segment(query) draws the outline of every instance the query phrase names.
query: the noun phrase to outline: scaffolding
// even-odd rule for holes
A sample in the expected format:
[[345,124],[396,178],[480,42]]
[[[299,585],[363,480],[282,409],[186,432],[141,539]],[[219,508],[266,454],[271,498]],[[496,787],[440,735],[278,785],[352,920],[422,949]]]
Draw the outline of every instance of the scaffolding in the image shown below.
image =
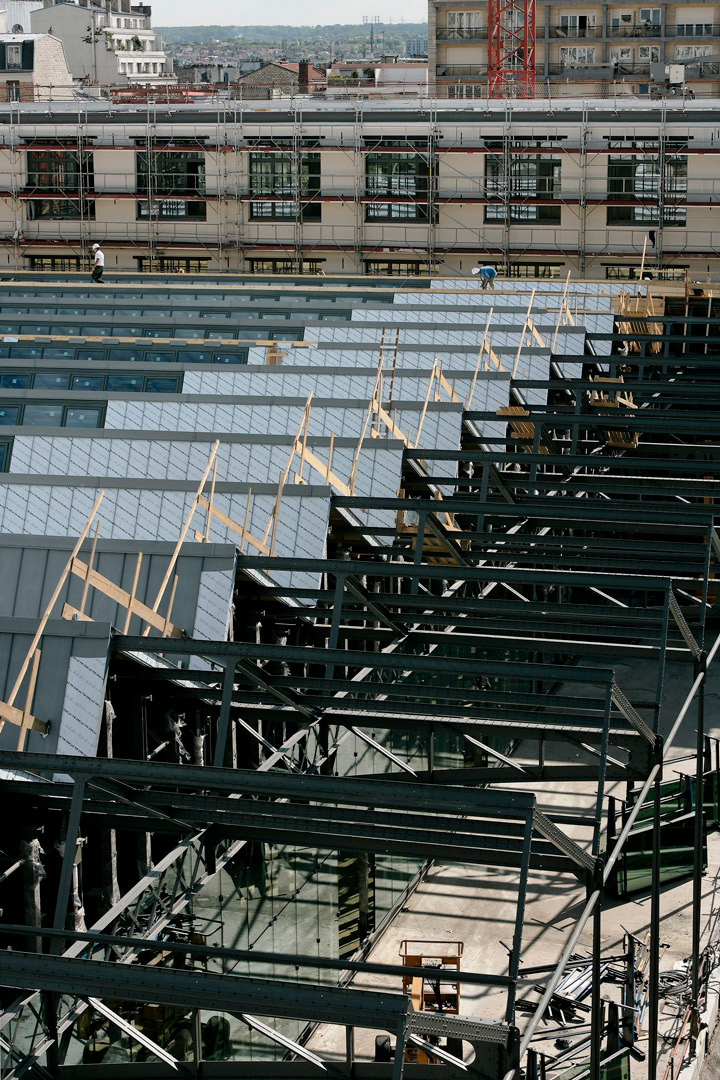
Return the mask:
[[[651,122],[628,124],[619,137],[608,113],[607,137],[585,103],[579,120],[552,115],[549,134],[535,134],[535,125],[518,119],[517,105],[510,100],[490,108],[482,135],[468,128],[463,117],[434,103],[419,119],[398,111],[397,117],[377,119],[375,106],[355,102],[309,120],[304,103],[289,104],[286,112],[267,115],[246,107],[215,107],[207,120],[170,118],[150,103],[140,124],[116,108],[112,123],[96,123],[87,104],[73,113],[73,137],[69,142],[59,116],[30,124],[22,109],[12,105],[4,143],[8,195],[4,248],[19,266],[24,256],[66,254],[83,266],[90,235],[142,259],[153,269],[159,260],[195,256],[220,269],[242,270],[267,260],[299,273],[310,263],[329,271],[362,271],[364,262],[405,263],[404,271],[463,273],[463,258],[492,253],[506,269],[529,259],[535,270],[556,256],[558,277],[569,269],[595,271],[600,257],[639,258],[650,227],[657,233],[653,270],[660,272],[678,258],[713,259],[720,253],[720,234],[712,228],[692,233],[681,210],[685,203],[712,208],[717,180],[691,178],[692,169],[699,169],[710,132],[688,136],[688,118],[663,101]],[[614,146],[620,154],[655,156],[657,181],[622,193],[622,205],[654,211],[658,223],[638,212],[619,228],[610,218],[607,171],[608,151]],[[51,150],[95,163],[94,168],[80,167],[77,184],[32,190],[25,182],[25,155],[34,149]],[[191,191],[160,192],[165,154],[204,153],[208,183]],[[289,191],[251,191],[250,154],[285,156],[289,162]],[[371,190],[367,162],[371,153],[401,155],[416,179]],[[539,163],[555,153],[562,175],[554,184],[513,177],[524,161]],[[23,220],[22,207],[42,199],[78,207],[71,220],[59,205],[44,218]],[[147,163],[146,189],[140,189],[137,163],[119,155],[143,153]],[[320,170],[309,186],[304,163],[308,153],[319,154]],[[691,167],[685,190],[671,169],[683,157]],[[254,214],[256,203],[288,208],[288,214]],[[493,189],[488,166],[491,156],[498,160],[501,174]],[[173,218],[153,211],[159,201],[175,209]],[[499,200],[503,219],[488,214],[488,208]],[[559,208],[553,218],[537,211],[548,204]],[[205,208],[194,215],[188,211],[191,202]],[[671,234],[665,227],[669,215],[675,218]]]

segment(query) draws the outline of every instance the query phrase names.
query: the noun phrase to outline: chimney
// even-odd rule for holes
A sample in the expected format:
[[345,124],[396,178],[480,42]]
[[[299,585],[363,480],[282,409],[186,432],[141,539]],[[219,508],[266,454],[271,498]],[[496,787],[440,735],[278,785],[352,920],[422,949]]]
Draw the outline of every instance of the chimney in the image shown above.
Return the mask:
[[298,91],[299,94],[307,94],[310,92],[309,79],[309,74],[310,62],[306,59],[299,61],[298,68],[298,80],[299,78]]

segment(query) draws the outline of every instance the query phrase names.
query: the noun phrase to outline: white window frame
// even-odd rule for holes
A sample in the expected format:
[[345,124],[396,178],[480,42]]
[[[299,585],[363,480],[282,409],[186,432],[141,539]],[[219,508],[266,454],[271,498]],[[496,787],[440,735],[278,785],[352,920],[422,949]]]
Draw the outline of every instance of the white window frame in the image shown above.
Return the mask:
[[6,70],[11,71],[22,70],[22,46],[19,44],[8,44],[6,47]]

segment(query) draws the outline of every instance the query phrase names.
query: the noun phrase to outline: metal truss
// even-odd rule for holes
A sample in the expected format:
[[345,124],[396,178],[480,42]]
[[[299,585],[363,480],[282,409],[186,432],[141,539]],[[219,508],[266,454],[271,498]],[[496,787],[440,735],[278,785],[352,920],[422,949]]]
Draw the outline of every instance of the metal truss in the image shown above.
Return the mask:
[[[720,489],[720,438],[713,354],[689,335],[671,333],[662,353],[624,357],[555,357],[553,380],[512,379],[513,409],[464,412],[462,444],[458,450],[405,450],[402,498],[333,497],[326,559],[238,556],[237,590],[245,634],[233,642],[113,635],[110,661],[114,692],[152,693],[168,707],[202,708],[209,717],[211,766],[150,760],[6,753],[1,791],[25,817],[65,821],[65,849],[52,928],[7,924],[0,932],[13,949],[0,968],[0,985],[25,992],[0,1015],[0,1047],[10,1080],[31,1070],[45,1078],[63,1068],[71,1031],[92,998],[160,1002],[193,1012],[198,1003],[256,1022],[252,1014],[393,1031],[400,1049],[383,1074],[400,1080],[404,1044],[411,1036],[450,1035],[489,1049],[477,1068],[487,1076],[515,1074],[589,919],[594,929],[590,1076],[599,1080],[601,1034],[600,948],[603,899],[642,806],[653,800],[650,983],[657,986],[660,946],[660,811],[662,770],[685,717],[698,702],[696,792],[704,782],[704,687],[720,638],[709,644],[713,581],[720,555],[714,508]],[[178,916],[246,844],[255,841],[506,867],[516,875],[517,895],[508,973],[462,972],[466,982],[499,988],[505,995],[504,1019],[488,1023],[472,1017],[418,1016],[408,997],[295,979],[292,969],[391,975],[398,969],[364,961],[222,949],[171,939]],[[169,851],[87,930],[66,928],[76,843],[86,822],[122,832],[162,837]],[[530,870],[581,880],[587,899],[533,1017],[520,1035],[515,1014],[526,887]],[[543,813],[533,792],[505,787],[561,780],[591,785],[592,811]],[[606,784],[624,780],[635,797],[617,837],[603,850]],[[383,776],[337,776],[339,754],[351,739],[360,741],[389,769]],[[664,739],[659,733],[663,681],[681,666],[692,673],[692,684]],[[279,978],[227,976],[211,966],[221,959],[279,966]],[[633,693],[616,672],[626,659],[648,661],[653,689]],[[695,858],[692,944],[698,955],[702,864]],[[168,964],[179,953],[210,964],[210,971],[183,971]],[[566,743],[579,753],[576,763],[548,761],[549,752]],[[562,379],[563,363],[586,364],[582,379]],[[649,1045],[657,1043],[658,1005],[650,1000]],[[702,851],[703,814],[695,813],[695,854]],[[308,1057],[292,1063],[318,1076],[322,1067]],[[697,954],[692,973],[695,1006],[700,998]],[[301,1044],[285,1038],[284,1049],[302,1059]],[[396,733],[408,737],[404,750],[392,743]],[[623,384],[598,383],[611,372]],[[641,345],[659,338],[632,333]],[[258,765],[238,770],[238,759]]]

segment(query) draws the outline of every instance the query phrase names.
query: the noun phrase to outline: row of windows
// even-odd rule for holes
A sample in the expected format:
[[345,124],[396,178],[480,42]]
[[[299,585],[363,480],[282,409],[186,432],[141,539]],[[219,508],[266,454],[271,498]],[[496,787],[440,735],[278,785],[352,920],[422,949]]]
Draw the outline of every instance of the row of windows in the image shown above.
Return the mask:
[[[251,338],[257,338],[259,331],[259,326],[229,329],[222,331],[207,331],[191,326],[168,326],[162,329],[128,325],[119,325],[111,326],[95,324],[52,326],[50,322],[36,323],[0,322],[0,334],[47,335],[51,333],[62,334],[72,337],[80,336],[103,337],[138,337],[167,339],[175,337],[185,339],[218,341]],[[272,340],[302,340],[304,330],[297,328],[282,331],[268,329],[262,327],[262,338]],[[277,322],[290,317],[287,313],[280,313],[272,320]],[[211,362],[243,362],[241,361],[220,361],[215,360]]]
[[[26,201],[27,220],[94,220],[96,216],[96,202],[91,199],[34,199]],[[206,221],[207,217],[207,207],[204,202],[175,199],[164,199],[151,201],[136,201],[136,220],[172,220],[185,219]]]
[[[285,321],[296,316],[291,312],[280,309],[272,311],[250,310],[246,308],[223,308],[201,311],[186,308],[175,311],[169,308],[121,308],[107,305],[81,306],[49,305],[6,302],[2,309],[5,315],[16,317],[22,314],[64,316],[85,316],[99,318],[124,317],[130,319],[169,320],[182,318],[209,320],[216,322],[230,319],[237,320],[244,318],[274,321]],[[124,324],[122,332],[139,336],[158,337],[168,337],[169,330],[168,326],[145,328],[139,325]],[[101,328],[98,323],[92,333],[99,333]],[[223,331],[212,332],[222,336]],[[62,332],[58,325],[57,332]]]
[[[320,221],[321,204],[312,200],[320,191],[320,154],[250,153],[250,183],[253,199],[248,206],[251,220]],[[491,153],[485,161],[485,194],[487,198],[522,199],[524,204],[512,206],[508,212],[502,203],[487,205],[484,220],[489,223],[509,220],[550,224],[560,223],[560,207],[531,207],[527,203],[560,199],[562,165],[559,159],[524,154],[507,159]],[[424,222],[428,221],[429,157],[422,154],[369,153],[365,156],[365,194],[374,200],[364,208],[367,222]],[[152,199],[136,201],[138,219],[207,220],[206,202],[158,196],[194,192],[200,195],[205,189],[204,155],[200,152],[137,153],[137,191],[152,194]],[[659,163],[633,157],[610,157],[608,163],[608,198],[657,201],[661,189],[674,202],[683,201],[687,191],[687,158],[674,155],[668,158],[663,178]],[[28,174],[30,187],[73,191],[90,190],[95,182],[90,155],[66,151],[28,152]],[[95,201],[79,199],[32,200],[28,205],[29,219],[94,217]],[[647,223],[657,219],[655,209],[640,207],[628,212],[608,211],[608,224]],[[672,206],[664,224],[684,224],[684,213]],[[571,49],[577,59],[578,46]]]
[[70,348],[66,349],[49,346],[23,346],[18,344],[12,346],[0,345],[0,359],[43,359],[81,361],[89,363],[109,362],[130,363],[142,362],[157,363],[178,363],[190,365],[203,364],[247,364],[247,350],[239,350],[235,352],[218,352],[190,349],[179,351],[156,351],[128,348]]
[[95,406],[75,406],[35,404],[0,404],[0,426],[37,426],[83,428],[101,428],[103,423],[104,408]]
[[75,374],[67,372],[8,372],[0,371],[0,389],[69,390],[87,392],[137,392],[170,394],[180,392],[181,377],[122,374]]
[[[189,273],[201,273],[208,270],[210,258],[177,257],[152,257],[134,256],[138,272]],[[35,271],[50,272],[66,272],[79,271],[87,268],[90,260],[78,257],[58,256],[30,256],[28,260],[28,268]]]

